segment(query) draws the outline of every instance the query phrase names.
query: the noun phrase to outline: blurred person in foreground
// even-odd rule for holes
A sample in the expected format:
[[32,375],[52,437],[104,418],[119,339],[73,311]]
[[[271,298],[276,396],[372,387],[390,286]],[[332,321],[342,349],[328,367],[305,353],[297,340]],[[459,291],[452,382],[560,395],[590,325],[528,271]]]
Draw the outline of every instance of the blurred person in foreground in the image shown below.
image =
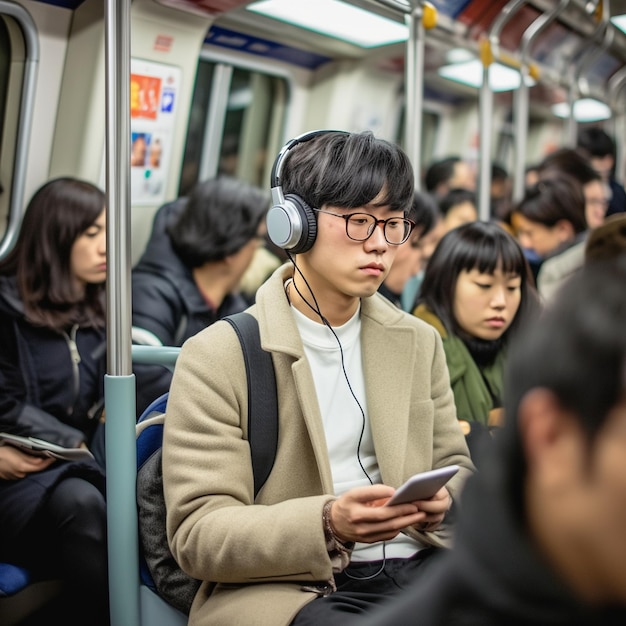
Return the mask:
[[440,562],[427,583],[415,587],[381,609],[358,621],[342,620],[342,625],[357,623],[363,626],[418,624],[422,626],[478,625],[579,626],[626,624],[626,392],[626,289],[626,260],[621,260],[590,262],[568,282],[554,306],[519,339],[510,355],[505,386],[507,419],[482,470],[468,481],[462,499],[464,505],[454,549]]

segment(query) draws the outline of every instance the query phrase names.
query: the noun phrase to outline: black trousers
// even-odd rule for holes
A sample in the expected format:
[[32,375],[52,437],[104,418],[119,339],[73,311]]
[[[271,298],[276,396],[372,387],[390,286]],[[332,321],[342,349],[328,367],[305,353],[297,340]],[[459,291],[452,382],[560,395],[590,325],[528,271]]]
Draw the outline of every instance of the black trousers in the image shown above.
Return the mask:
[[435,548],[425,548],[409,559],[387,559],[383,561],[368,562],[351,564],[346,570],[335,577],[337,591],[328,596],[315,599],[303,607],[292,622],[290,626],[330,626],[338,623],[348,615],[363,614],[382,604],[426,574],[438,561],[444,550]]
[[79,478],[67,478],[54,487],[38,515],[22,533],[12,541],[9,552],[13,551],[13,562],[27,567],[42,576],[62,579],[64,584],[62,594],[25,623],[31,626],[48,625],[54,620],[67,626],[105,626],[109,623],[106,523],[106,506],[104,498],[98,489],[88,482]]

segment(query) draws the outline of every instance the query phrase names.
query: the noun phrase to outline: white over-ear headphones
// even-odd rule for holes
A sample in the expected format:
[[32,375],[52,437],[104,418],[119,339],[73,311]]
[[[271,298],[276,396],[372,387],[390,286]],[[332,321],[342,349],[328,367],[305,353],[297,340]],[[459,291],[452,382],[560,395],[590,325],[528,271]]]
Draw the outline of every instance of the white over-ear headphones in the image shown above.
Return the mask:
[[283,194],[280,176],[284,159],[288,151],[298,144],[311,140],[321,134],[334,133],[350,134],[345,131],[329,130],[316,130],[302,134],[286,143],[277,155],[271,171],[271,187],[272,205],[267,214],[267,232],[270,239],[274,244],[294,254],[306,252],[313,246],[317,232],[317,220],[314,212],[308,204],[299,196],[295,194]]

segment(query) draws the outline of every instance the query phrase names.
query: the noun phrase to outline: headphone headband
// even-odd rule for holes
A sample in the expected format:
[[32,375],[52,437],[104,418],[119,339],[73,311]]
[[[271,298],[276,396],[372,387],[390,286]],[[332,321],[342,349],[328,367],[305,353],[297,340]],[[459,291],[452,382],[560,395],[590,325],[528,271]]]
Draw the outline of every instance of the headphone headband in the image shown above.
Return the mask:
[[332,133],[351,134],[346,131],[318,129],[320,130],[309,131],[289,140],[280,150],[273,164],[270,177],[271,181],[271,194],[273,204],[281,204],[284,200],[284,195],[282,191],[282,185],[280,177],[285,156],[292,148],[301,143],[304,143],[322,134]]

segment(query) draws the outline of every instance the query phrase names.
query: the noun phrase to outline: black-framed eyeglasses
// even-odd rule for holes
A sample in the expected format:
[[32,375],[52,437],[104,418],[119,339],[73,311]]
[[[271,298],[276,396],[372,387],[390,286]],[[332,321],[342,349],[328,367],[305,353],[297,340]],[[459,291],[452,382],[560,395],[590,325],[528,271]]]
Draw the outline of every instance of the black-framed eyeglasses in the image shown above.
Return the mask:
[[371,214],[363,213],[338,214],[321,209],[313,208],[316,211],[344,219],[346,224],[346,235],[352,240],[361,242],[369,239],[378,225],[383,225],[383,234],[388,244],[393,245],[400,245],[408,239],[415,224],[410,220],[406,218],[393,217],[384,220],[378,219]]

